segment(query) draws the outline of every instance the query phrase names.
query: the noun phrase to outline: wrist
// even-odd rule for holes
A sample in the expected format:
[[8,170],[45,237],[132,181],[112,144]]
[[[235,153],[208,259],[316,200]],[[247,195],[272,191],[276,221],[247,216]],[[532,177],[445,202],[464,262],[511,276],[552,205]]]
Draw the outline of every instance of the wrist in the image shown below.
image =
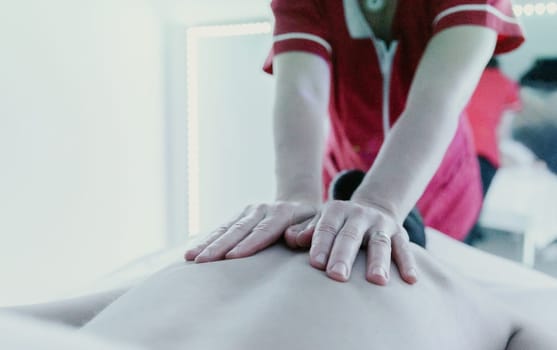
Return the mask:
[[314,176],[298,175],[296,176],[282,177],[278,176],[277,179],[276,200],[281,201],[293,201],[307,203],[314,205],[321,205],[323,198],[322,180]]
[[322,197],[314,194],[308,193],[280,193],[276,195],[275,200],[277,201],[292,202],[296,202],[308,204],[317,207],[321,205],[322,201]]
[[402,224],[403,220],[404,222],[405,215],[402,214],[400,208],[396,205],[388,200],[377,195],[368,193],[364,194],[359,188],[352,196],[351,201],[358,204],[376,209],[393,218],[396,222]]

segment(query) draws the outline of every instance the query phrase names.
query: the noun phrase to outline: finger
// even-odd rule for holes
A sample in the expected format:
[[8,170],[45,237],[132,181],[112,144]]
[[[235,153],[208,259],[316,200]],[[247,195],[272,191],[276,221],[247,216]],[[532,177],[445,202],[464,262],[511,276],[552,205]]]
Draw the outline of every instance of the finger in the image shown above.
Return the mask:
[[197,244],[192,248],[187,249],[185,253],[185,259],[188,261],[192,261],[208,246],[217,239],[223,234],[237,221],[241,219],[241,218],[248,209],[247,207],[242,213],[235,218],[224,225],[221,226],[215,230],[205,237],[203,237],[201,242]]
[[228,225],[224,225],[207,235],[202,242],[197,244],[194,247],[187,249],[184,256],[186,261],[193,261],[206,247],[223,234],[225,233],[228,228]]
[[366,279],[370,282],[380,285],[384,285],[388,282],[389,278],[391,255],[391,240],[385,228],[378,226],[371,230],[367,245],[367,257],[368,265],[366,273]]
[[309,219],[299,223],[291,226],[286,229],[284,237],[287,244],[290,248],[295,249],[299,248],[299,246],[296,240],[298,236],[301,232],[303,232],[313,219]]
[[409,241],[408,235],[405,230],[400,232],[396,234],[391,237],[393,253],[393,257],[398,268],[400,274],[403,280],[409,284],[413,284],[417,282],[417,265],[413,254],[411,250],[411,245]]
[[333,279],[343,282],[348,280],[355,260],[362,243],[363,237],[368,227],[367,223],[368,221],[362,216],[356,216],[358,217],[349,218],[345,223],[335,239],[328,262],[327,269],[327,275]]
[[300,232],[296,238],[296,244],[301,248],[306,248],[310,247],[315,230],[317,224],[319,220],[321,215],[319,214],[315,215],[313,219],[309,222],[307,226],[304,230]]
[[229,259],[240,258],[250,256],[274,243],[281,237],[285,230],[291,223],[293,215],[293,209],[286,204],[278,204],[269,211],[265,219],[260,221],[247,236],[244,236],[242,241],[238,243],[235,247],[226,254],[226,258]]
[[336,202],[331,202],[325,209],[320,218],[317,224],[314,232],[309,255],[310,257],[310,264],[314,267],[320,269],[325,269],[327,264],[328,258],[336,236],[344,223],[345,217],[342,206]]
[[199,263],[219,260],[224,258],[226,253],[232,249],[248,235],[252,230],[265,216],[267,210],[267,206],[263,205],[256,208],[231,225],[228,230],[206,247],[194,260]]

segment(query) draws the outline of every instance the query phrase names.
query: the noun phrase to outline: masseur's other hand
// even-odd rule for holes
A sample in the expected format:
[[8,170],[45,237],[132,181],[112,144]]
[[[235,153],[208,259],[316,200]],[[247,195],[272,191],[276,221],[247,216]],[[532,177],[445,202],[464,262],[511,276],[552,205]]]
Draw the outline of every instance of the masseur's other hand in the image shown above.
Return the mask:
[[411,285],[417,281],[417,272],[415,260],[411,251],[407,231],[386,212],[380,208],[352,201],[331,201],[326,204],[316,225],[314,230],[307,230],[297,237],[296,242],[303,243],[311,242],[310,255],[310,262],[312,266],[326,271],[327,275],[333,279],[340,281],[348,281],[355,259],[362,245],[367,249],[367,260],[366,279],[374,284],[384,285],[389,281],[391,258],[395,261],[402,279]]
[[200,244],[186,252],[185,256],[186,260],[198,262],[207,262],[230,258],[240,258],[249,256],[271,245],[281,238],[287,228],[302,223],[308,222],[317,214],[317,209],[314,205],[302,202],[283,201],[270,204],[264,204],[248,206],[238,217],[214,231],[202,240]]

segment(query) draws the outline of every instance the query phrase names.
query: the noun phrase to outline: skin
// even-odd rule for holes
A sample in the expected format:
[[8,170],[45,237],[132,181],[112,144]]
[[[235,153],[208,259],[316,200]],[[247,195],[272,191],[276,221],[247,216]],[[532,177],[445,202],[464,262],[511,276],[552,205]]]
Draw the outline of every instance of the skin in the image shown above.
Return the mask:
[[[367,250],[366,280],[383,286],[390,280],[391,259],[395,262],[402,279],[411,284],[417,281],[419,272],[409,247],[407,234],[402,227],[403,220],[421,195],[440,164],[444,154],[457,129],[459,116],[470,97],[494,49],[497,35],[493,30],[477,26],[457,26],[440,32],[432,38],[417,69],[408,97],[406,108],[386,139],[373,165],[349,202],[332,201],[322,204],[321,160],[324,144],[323,128],[326,119],[331,78],[328,64],[319,56],[298,52],[285,53],[275,56],[276,94],[274,112],[274,121],[277,182],[277,197],[274,203],[248,206],[238,217],[214,231],[185,255],[186,260],[200,263],[250,256],[284,237],[290,247],[298,248],[310,247],[310,266],[326,271],[327,276],[338,281],[348,281],[356,254],[362,246]],[[387,237],[375,234],[382,231]]]
[[[536,350],[555,348],[557,341],[544,327],[529,321],[527,306],[519,313],[508,307],[516,298],[502,297],[453,272],[414,244],[409,247],[422,271],[420,282],[411,287],[402,280],[394,267],[390,269],[391,283],[384,287],[368,283],[362,277],[366,272],[364,253],[359,255],[353,269],[354,276],[343,285],[322,277],[323,273],[308,266],[306,253],[293,251],[278,245],[252,257],[204,264],[174,264],[156,274],[112,303],[81,330],[86,332],[153,349],[306,349],[310,348],[333,349],[433,349]],[[557,307],[552,292],[543,299],[546,309]]]
[[[527,349],[531,350],[552,349],[557,343],[552,327],[557,321],[556,283],[545,277],[502,260],[493,258],[437,234],[429,237],[434,252],[430,253],[412,244],[411,249],[422,272],[419,283],[411,287],[402,281],[395,268],[391,268],[392,282],[384,288],[365,282],[365,252],[359,255],[354,266],[354,276],[347,283],[339,284],[322,277],[323,273],[311,268],[307,263],[307,253],[293,251],[278,245],[247,259],[230,260],[206,264],[180,263],[169,266],[129,290],[116,290],[48,304],[20,307],[0,311],[0,345],[9,348],[19,349],[14,344],[30,344],[26,348],[47,345],[54,349],[73,349],[78,342],[82,347],[101,348],[99,340],[106,344],[108,338],[123,343],[132,343],[145,349],[210,349],[215,348],[270,349],[297,348],[350,349],[360,348],[401,349]],[[54,328],[52,323],[39,323],[13,317],[1,311],[16,312],[80,328],[84,334]],[[484,270],[479,274],[461,261],[462,257],[479,261]],[[510,276],[514,277],[497,278],[494,273]]]
[[38,319],[64,324],[64,325],[77,328],[82,326],[89,321],[98,313],[115,300],[125,293],[130,287],[116,289],[53,302],[49,303],[30,305],[24,305],[0,309],[0,311],[5,311],[19,313]]
[[31,317],[26,317],[16,314],[0,312],[0,349],[19,350],[39,349],[42,350],[72,350],[76,349],[83,350],[146,350],[146,349],[108,340],[88,334],[84,334],[73,329],[53,322],[43,322]]

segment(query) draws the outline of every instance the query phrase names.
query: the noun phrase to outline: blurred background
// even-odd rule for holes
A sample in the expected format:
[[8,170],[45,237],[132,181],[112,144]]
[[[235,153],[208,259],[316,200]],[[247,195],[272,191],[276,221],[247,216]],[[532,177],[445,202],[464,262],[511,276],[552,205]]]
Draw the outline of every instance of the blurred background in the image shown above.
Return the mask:
[[[271,14],[268,0],[88,0],[0,0],[0,305],[37,302],[55,298],[94,283],[113,270],[137,258],[184,242],[191,235],[207,232],[252,202],[273,200],[274,184],[271,120],[273,80],[260,70],[271,45]],[[493,181],[482,216],[484,231],[476,246],[552,272],[553,266],[541,264],[540,252],[550,247],[557,232],[549,217],[557,217],[555,178],[542,156],[513,143],[510,135],[501,147],[512,160],[504,164]],[[499,58],[502,72],[518,82],[540,58],[557,57],[557,46],[552,38],[557,34],[557,2],[515,1],[515,11],[524,25],[528,41],[517,51]],[[528,86],[521,96],[526,96],[520,113],[541,113],[546,120],[556,120],[557,100],[551,89]]]

